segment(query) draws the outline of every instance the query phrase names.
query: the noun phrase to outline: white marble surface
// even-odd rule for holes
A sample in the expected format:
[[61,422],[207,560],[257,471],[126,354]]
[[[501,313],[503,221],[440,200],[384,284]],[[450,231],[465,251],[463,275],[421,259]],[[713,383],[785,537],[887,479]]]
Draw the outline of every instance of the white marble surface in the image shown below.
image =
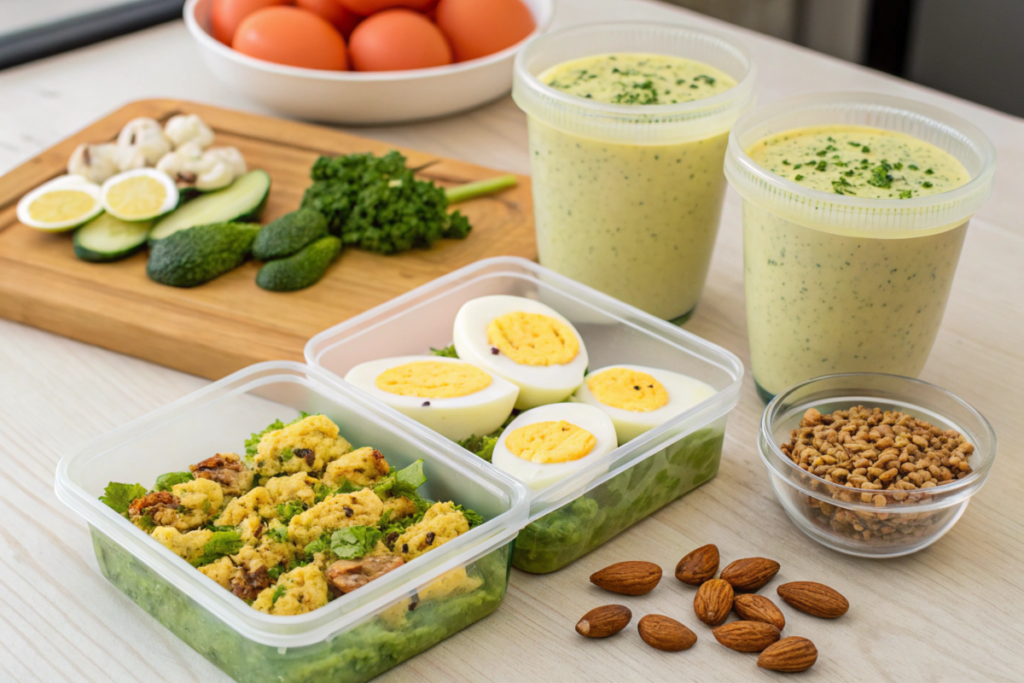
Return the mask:
[[[865,90],[912,96],[953,110],[986,130],[999,147],[1000,169],[995,196],[972,224],[942,331],[924,376],[971,401],[992,421],[1003,443],[993,476],[954,530],[935,546],[913,556],[883,563],[847,558],[819,547],[790,525],[774,498],[754,447],[761,407],[748,378],[729,428],[719,477],[559,573],[539,578],[514,571],[508,597],[497,613],[384,676],[387,680],[502,681],[746,680],[760,675],[752,656],[726,651],[691,615],[692,592],[670,577],[677,559],[697,545],[715,541],[728,559],[761,554],[781,561],[783,580],[814,579],[840,587],[854,606],[842,620],[827,623],[788,611],[787,634],[810,636],[822,651],[819,663],[800,680],[847,681],[1021,680],[1024,598],[1023,475],[1020,468],[1024,323],[1020,182],[1024,164],[1024,123],[1014,118],[749,32],[741,32],[760,66],[759,101],[812,91]],[[226,677],[141,611],[102,578],[97,569],[86,526],[55,499],[52,479],[58,460],[90,438],[205,385],[206,381],[9,322],[0,324],[0,681],[226,681]],[[5,172],[92,120],[127,102],[146,97],[177,97],[256,111],[205,72],[182,24],[170,24],[0,74],[0,172]],[[631,630],[605,642],[583,641],[571,629],[583,612],[614,599],[587,584],[589,573],[622,559],[650,559],[666,568],[664,584],[647,597],[628,599],[636,617],[651,611],[673,615],[696,629],[701,639],[691,651],[672,655],[652,651]],[[411,126],[356,131],[361,134],[499,168],[528,173],[524,119],[509,99],[456,118]],[[746,357],[738,197],[730,191],[707,290],[689,329]],[[601,19],[641,18],[706,24],[727,32],[732,28],[668,6],[618,0],[561,0],[556,25]]]

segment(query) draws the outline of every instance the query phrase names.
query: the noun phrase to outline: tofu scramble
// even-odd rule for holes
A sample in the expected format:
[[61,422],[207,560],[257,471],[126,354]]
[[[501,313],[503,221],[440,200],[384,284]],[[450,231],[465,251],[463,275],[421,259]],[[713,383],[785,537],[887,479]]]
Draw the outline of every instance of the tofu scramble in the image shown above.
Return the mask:
[[[246,454],[220,453],[189,466],[189,470],[160,475],[151,491],[138,484],[109,483],[101,500],[200,572],[259,611],[280,616],[300,615],[315,610],[465,533],[483,521],[477,513],[450,502],[430,502],[416,491],[426,481],[420,460],[401,470],[393,470],[380,451],[371,447],[355,448],[340,434],[338,426],[324,415],[303,415],[289,424],[276,422],[246,441]],[[473,591],[481,580],[469,577],[463,569],[452,572],[422,600]],[[402,619],[398,611],[388,618]]]

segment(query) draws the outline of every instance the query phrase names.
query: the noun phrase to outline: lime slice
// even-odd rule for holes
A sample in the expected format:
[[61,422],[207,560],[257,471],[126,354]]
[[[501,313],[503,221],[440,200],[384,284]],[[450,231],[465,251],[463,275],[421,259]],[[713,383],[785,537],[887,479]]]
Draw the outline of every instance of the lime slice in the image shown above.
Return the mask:
[[100,200],[101,188],[80,176],[68,176],[56,178],[42,185],[24,196],[17,205],[17,217],[20,222],[34,228],[51,231],[61,231],[74,228],[88,221],[102,212],[102,204]]
[[158,170],[147,168],[140,168],[121,173],[107,180],[102,186],[102,199],[104,208],[113,216],[125,221],[139,221],[150,220],[170,211],[178,205],[179,194],[174,182],[168,175]]

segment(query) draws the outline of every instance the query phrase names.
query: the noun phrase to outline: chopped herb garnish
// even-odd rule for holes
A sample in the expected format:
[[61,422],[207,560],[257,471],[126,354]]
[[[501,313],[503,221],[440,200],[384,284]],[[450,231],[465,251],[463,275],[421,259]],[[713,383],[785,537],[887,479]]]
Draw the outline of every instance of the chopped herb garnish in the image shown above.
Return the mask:
[[191,472],[171,472],[160,475],[157,479],[153,490],[158,491],[170,491],[173,486],[177,484],[192,481],[194,477]]
[[907,199],[912,197],[912,191],[908,190],[904,190],[900,192],[899,197],[901,199]]
[[446,347],[438,348],[430,347],[430,354],[435,356],[453,358],[458,358],[458,355],[453,344]]
[[139,484],[127,484],[115,482],[109,482],[104,491],[104,495],[100,496],[99,500],[120,514],[126,516],[130,505],[135,499],[143,497],[148,493],[147,489]]
[[231,531],[215,532],[210,539],[204,545],[200,556],[190,561],[193,566],[199,567],[213,562],[225,556],[238,553],[244,544],[237,531]]

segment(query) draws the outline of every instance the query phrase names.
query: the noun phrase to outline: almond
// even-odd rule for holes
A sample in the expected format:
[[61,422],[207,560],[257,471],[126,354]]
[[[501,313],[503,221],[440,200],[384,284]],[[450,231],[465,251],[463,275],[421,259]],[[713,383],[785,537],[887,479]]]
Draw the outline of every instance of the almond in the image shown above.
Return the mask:
[[780,569],[779,563],[766,558],[756,557],[738,560],[728,565],[721,573],[721,578],[729,582],[737,592],[755,592],[770,581]]
[[689,585],[698,586],[714,577],[719,567],[720,559],[718,548],[713,544],[708,544],[695,549],[680,560],[675,570],[675,575],[678,580]]
[[772,624],[756,621],[735,621],[713,629],[713,635],[719,643],[730,649],[741,652],[760,652],[780,639],[780,630]]
[[786,602],[798,610],[817,617],[826,618],[836,618],[845,614],[849,608],[849,603],[845,597],[833,589],[820,583],[805,581],[799,581],[780,585],[777,590],[780,597]]
[[734,597],[733,609],[740,618],[744,620],[762,622],[771,624],[781,631],[785,626],[785,617],[776,605],[769,599],[763,596],[755,594],[741,594]]
[[674,652],[689,649],[697,640],[697,635],[683,624],[665,615],[646,615],[639,621],[638,628],[641,638],[649,645],[659,650]]
[[785,672],[799,672],[807,670],[817,661],[817,649],[810,640],[800,637],[787,637],[771,645],[760,654],[757,663],[758,667],[774,671]]
[[694,601],[694,609],[698,619],[711,626],[716,626],[725,621],[732,607],[734,595],[733,587],[727,582],[721,579],[713,579],[702,584],[696,594]]
[[643,595],[648,593],[658,585],[662,576],[662,569],[657,565],[649,562],[637,561],[626,561],[611,565],[591,575],[590,582],[606,590],[625,595]]
[[576,625],[575,629],[579,634],[589,638],[604,638],[615,634],[627,626],[631,619],[631,612],[627,607],[620,605],[607,605],[590,610]]

